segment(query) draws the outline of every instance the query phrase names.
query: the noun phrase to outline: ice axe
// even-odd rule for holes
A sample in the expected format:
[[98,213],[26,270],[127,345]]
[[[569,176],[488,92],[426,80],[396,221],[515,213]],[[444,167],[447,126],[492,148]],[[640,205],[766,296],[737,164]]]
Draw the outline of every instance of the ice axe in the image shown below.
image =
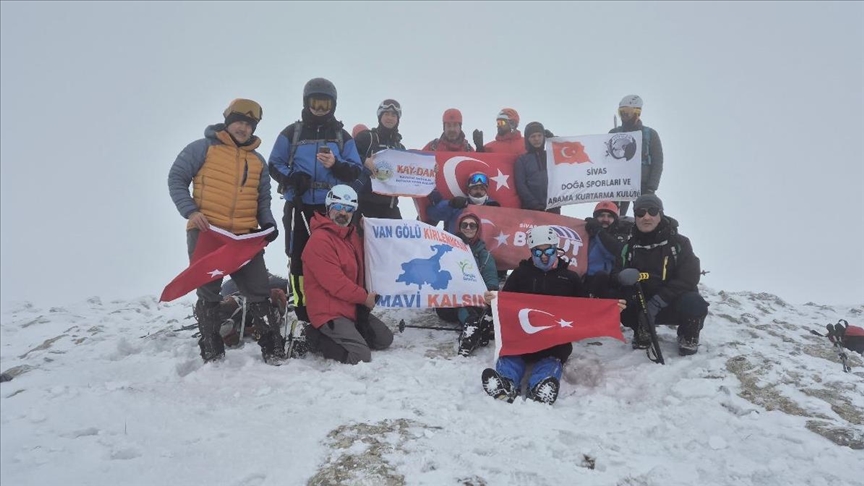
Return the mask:
[[629,268],[621,271],[618,275],[618,281],[623,286],[635,286],[641,309],[639,316],[639,326],[643,326],[648,329],[651,340],[651,346],[645,351],[650,361],[661,364],[665,364],[659,344],[653,317],[648,313],[646,301],[642,287],[640,282],[649,279],[649,273],[640,273],[637,269]]

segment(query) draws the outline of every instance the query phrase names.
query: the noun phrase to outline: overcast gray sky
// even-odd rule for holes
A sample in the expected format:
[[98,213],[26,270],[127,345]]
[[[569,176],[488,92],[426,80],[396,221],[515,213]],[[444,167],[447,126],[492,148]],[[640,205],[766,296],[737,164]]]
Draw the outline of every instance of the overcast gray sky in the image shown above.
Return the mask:
[[[2,186],[0,248],[2,303],[27,299],[43,305],[71,303],[94,295],[107,299],[155,295],[188,264],[183,220],[167,195],[167,172],[179,151],[217,121],[231,98],[247,97],[261,102],[265,115],[256,133],[263,141],[260,151],[266,159],[280,130],[300,117],[302,85],[313,76],[333,80],[339,92],[337,115],[349,129],[358,122],[374,126],[376,106],[383,98],[394,97],[404,105],[400,129],[409,148],[419,148],[441,133],[440,113],[451,106],[462,109],[466,134],[479,127],[491,138],[496,113],[505,105],[519,110],[523,126],[534,119],[561,136],[607,133],[621,97],[638,93],[644,100],[643,121],[660,132],[666,164],[658,193],[710,273],[702,281],[715,289],[765,291],[795,302],[864,303],[864,190],[864,28],[864,2],[659,3],[469,2],[454,3],[98,2],[1,2],[0,111]],[[265,257],[272,272],[286,274],[282,236]],[[590,216],[593,203],[566,207],[565,215]],[[411,200],[402,200],[403,215],[414,217]],[[278,219],[283,202],[274,194],[273,209]]]

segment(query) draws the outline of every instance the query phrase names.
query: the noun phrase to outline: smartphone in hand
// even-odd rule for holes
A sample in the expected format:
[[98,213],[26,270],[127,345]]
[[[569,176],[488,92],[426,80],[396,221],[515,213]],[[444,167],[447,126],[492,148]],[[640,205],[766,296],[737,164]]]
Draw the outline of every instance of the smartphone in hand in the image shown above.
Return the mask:
[[329,146],[325,145],[321,145],[318,149],[318,153],[327,154],[331,153],[331,150]]

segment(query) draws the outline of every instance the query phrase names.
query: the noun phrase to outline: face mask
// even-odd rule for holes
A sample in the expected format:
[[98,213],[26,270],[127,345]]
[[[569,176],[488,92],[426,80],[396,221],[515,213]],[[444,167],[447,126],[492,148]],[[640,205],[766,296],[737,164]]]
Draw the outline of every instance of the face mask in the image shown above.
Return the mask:
[[469,200],[474,204],[479,205],[483,205],[488,199],[488,194],[481,197],[477,197],[471,196],[469,194]]
[[547,263],[544,264],[541,259],[541,257],[531,256],[534,265],[539,269],[545,272],[550,270],[554,266],[556,259],[554,256],[550,257]]

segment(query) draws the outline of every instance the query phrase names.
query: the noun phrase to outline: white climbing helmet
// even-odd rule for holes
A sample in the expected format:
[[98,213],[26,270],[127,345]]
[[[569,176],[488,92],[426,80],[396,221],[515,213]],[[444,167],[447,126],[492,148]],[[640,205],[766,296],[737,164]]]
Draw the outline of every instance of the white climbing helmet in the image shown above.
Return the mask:
[[643,101],[640,96],[636,95],[627,95],[621,100],[619,104],[619,108],[624,107],[628,107],[642,109],[643,105]]
[[325,200],[325,206],[329,209],[334,204],[338,203],[353,207],[356,210],[358,206],[358,196],[355,190],[347,185],[342,184],[332,187],[328,193]]
[[529,248],[534,248],[543,245],[551,245],[557,248],[559,244],[559,237],[552,226],[545,225],[543,226],[537,226],[529,230],[527,236]]

